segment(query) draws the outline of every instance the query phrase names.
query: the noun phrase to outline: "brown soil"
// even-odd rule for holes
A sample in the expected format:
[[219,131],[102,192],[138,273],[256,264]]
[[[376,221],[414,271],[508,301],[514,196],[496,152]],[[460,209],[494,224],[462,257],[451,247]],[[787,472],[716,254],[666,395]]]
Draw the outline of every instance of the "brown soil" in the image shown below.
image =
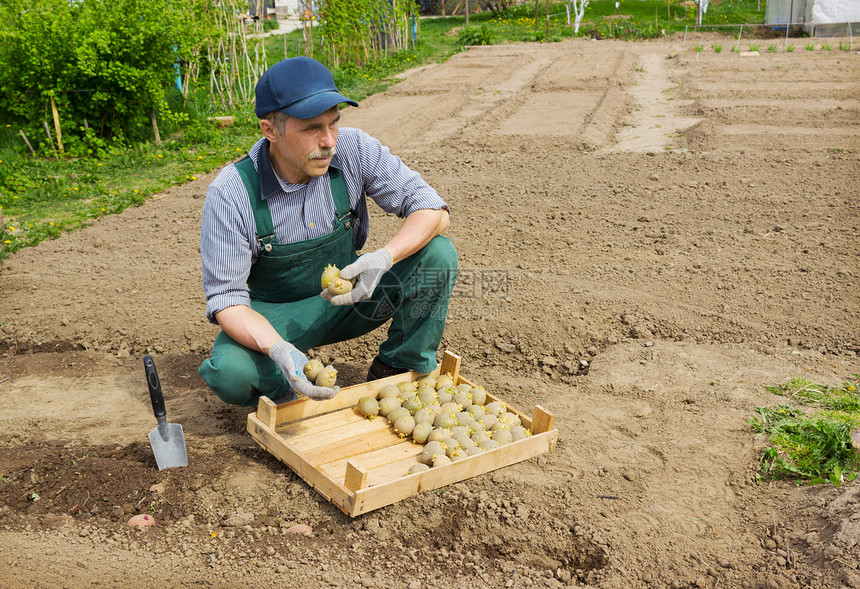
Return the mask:
[[[217,331],[205,322],[197,243],[202,200],[212,175],[163,193],[142,206],[10,257],[2,266],[0,308],[0,587],[162,586],[337,587],[554,587],[584,584],[596,587],[860,587],[860,484],[809,487],[756,480],[759,440],[745,423],[757,406],[780,402],[764,388],[798,375],[832,385],[860,371],[858,233],[860,154],[860,63],[856,54],[815,50],[745,57],[726,51],[696,53],[691,35],[682,54],[680,39],[643,43],[572,41],[548,45],[511,45],[471,49],[440,65],[416,69],[390,90],[344,112],[345,121],[377,136],[440,190],[452,207],[451,237],[460,251],[461,274],[442,347],[462,354],[464,373],[522,409],[539,403],[555,414],[561,441],[552,453],[407,500],[351,520],[256,444],[244,430],[248,410],[225,406],[210,393],[195,372]],[[154,427],[141,361],[144,352],[154,354],[164,384],[169,418],[185,427],[189,467],[158,472],[145,435]],[[382,333],[313,352],[340,367],[342,384],[360,383]],[[374,216],[371,248],[393,232],[397,221]],[[154,516],[157,526],[133,531],[125,522],[139,512]],[[287,533],[298,522],[311,525],[310,536]]]

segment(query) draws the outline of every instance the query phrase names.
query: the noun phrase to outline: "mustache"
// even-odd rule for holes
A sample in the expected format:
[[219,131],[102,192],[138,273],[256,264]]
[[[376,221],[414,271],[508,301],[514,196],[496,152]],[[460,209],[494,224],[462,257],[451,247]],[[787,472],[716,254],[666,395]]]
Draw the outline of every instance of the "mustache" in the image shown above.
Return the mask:
[[330,158],[334,156],[337,152],[335,147],[331,148],[323,148],[313,152],[308,155],[309,159],[315,159]]

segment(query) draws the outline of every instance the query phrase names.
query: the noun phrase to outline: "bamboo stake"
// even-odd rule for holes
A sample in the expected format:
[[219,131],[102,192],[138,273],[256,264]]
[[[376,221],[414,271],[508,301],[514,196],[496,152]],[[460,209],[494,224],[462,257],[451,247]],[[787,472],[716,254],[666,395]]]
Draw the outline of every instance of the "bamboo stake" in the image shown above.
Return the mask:
[[57,137],[57,141],[59,150],[61,154],[64,153],[64,147],[62,141],[61,128],[59,119],[58,110],[54,99],[52,95],[50,99],[51,105],[54,125]]
[[549,0],[546,0],[546,21],[545,38],[545,42],[549,42],[549,31],[550,13]]
[[56,156],[56,149],[54,145],[49,126],[47,122],[43,120],[43,125],[50,143],[51,147],[55,154]]
[[151,108],[151,118],[153,129],[154,135],[154,139],[156,146],[161,146],[162,144],[159,132],[157,123],[155,110]]
[[36,153],[25,134],[23,130],[19,129],[19,133],[20,133],[24,141],[34,156],[36,155]]

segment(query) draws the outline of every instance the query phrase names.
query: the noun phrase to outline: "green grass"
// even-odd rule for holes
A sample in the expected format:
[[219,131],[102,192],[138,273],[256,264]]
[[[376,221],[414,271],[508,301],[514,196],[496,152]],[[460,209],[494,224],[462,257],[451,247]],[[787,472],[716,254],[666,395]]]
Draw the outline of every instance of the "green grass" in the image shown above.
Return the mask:
[[[761,476],[777,479],[796,479],[812,484],[828,482],[838,485],[855,480],[860,466],[860,455],[852,446],[851,431],[860,427],[860,397],[857,392],[860,379],[856,373],[839,386],[825,386],[800,378],[791,379],[787,384],[768,388],[769,392],[789,399],[793,404],[784,403],[773,407],[756,407],[757,415],[749,420],[754,432],[769,434],[769,445],[762,453],[760,464]],[[815,413],[807,414],[796,405],[812,407]]]
[[[169,187],[191,181],[247,150],[253,140],[256,125],[251,112],[237,113],[235,126],[219,130],[212,123],[200,122],[196,127],[166,138],[161,147],[146,144],[131,148],[112,148],[101,158],[38,158],[30,156],[17,132],[8,126],[0,131],[0,199],[4,220],[0,229],[0,259],[19,249],[37,244],[42,240],[56,237],[65,230],[77,229],[104,215],[120,212],[129,206],[142,204],[147,197]],[[12,145],[17,136],[20,147]]]

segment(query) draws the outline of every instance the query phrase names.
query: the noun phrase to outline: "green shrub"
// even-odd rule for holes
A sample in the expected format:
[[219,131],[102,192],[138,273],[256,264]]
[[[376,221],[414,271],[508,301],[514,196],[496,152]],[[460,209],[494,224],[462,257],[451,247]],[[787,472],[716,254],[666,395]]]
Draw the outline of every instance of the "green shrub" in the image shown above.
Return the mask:
[[479,26],[470,26],[466,27],[459,33],[458,42],[460,45],[467,46],[492,45],[494,41],[494,33],[492,29],[484,24]]
[[51,99],[57,105],[65,140],[76,155],[83,155],[105,147],[96,139],[139,138],[152,136],[150,113],[153,109],[162,117],[172,117],[164,97],[176,80],[178,63],[189,55],[198,40],[193,21],[186,12],[197,0],[146,0],[88,0],[82,3],[63,0],[3,0],[0,6],[0,117],[19,122],[25,128],[38,132],[42,121],[51,121]]

